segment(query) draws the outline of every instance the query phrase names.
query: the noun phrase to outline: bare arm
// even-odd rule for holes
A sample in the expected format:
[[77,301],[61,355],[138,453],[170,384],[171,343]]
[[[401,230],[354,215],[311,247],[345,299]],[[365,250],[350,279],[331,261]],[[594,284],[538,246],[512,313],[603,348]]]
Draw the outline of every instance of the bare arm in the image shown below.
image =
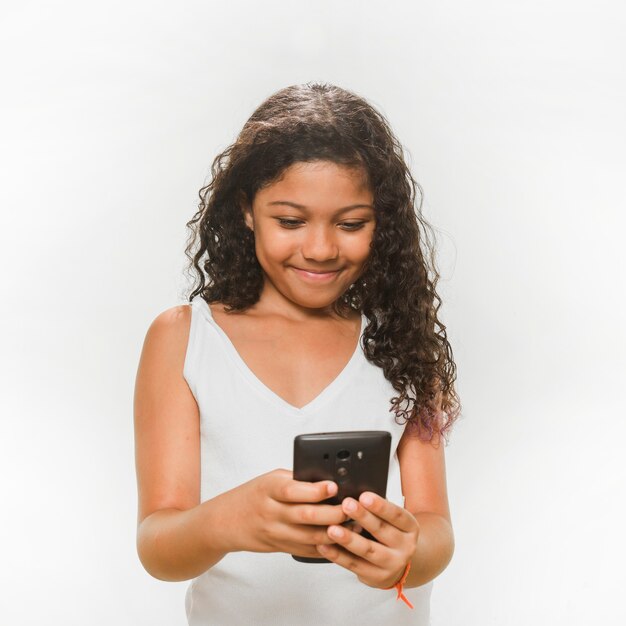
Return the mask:
[[200,522],[204,517],[211,518],[209,507],[200,508],[200,462],[199,411],[192,393],[182,375],[188,337],[191,311],[186,305],[167,310],[155,319],[146,335],[136,378],[134,403],[136,468],[138,485],[138,514],[137,547],[139,557],[146,570],[155,577],[164,580],[182,580],[194,577],[220,560],[224,554],[224,549],[216,544],[217,536],[209,537],[205,529],[214,526]]
[[135,445],[138,497],[137,552],[144,567],[155,579],[179,581],[196,577],[220,561],[228,552],[243,550],[266,552],[280,551],[305,556],[318,556],[315,543],[331,543],[326,534],[327,524],[339,524],[347,519],[339,506],[313,505],[333,494],[337,485],[326,483],[307,483],[294,481],[288,470],[274,470],[200,504],[200,418],[197,403],[182,374],[189,333],[191,311],[188,306],[179,306],[164,312],[154,320],[147,333],[140,360],[135,387]]
[[206,530],[211,511],[201,511],[196,508],[185,511],[170,509],[158,510],[146,518],[139,526],[137,539],[138,553],[144,567],[153,577],[166,581],[184,581],[198,576],[218,562],[227,553],[216,545],[216,538],[206,538]]
[[403,492],[405,496],[405,508],[413,514],[419,524],[419,533],[416,551],[412,559],[410,572],[405,584],[408,588],[422,585],[438,576],[448,566],[454,551],[454,539],[447,494],[445,467],[444,445],[442,439],[426,443],[405,433],[402,438],[398,449],[401,471]]

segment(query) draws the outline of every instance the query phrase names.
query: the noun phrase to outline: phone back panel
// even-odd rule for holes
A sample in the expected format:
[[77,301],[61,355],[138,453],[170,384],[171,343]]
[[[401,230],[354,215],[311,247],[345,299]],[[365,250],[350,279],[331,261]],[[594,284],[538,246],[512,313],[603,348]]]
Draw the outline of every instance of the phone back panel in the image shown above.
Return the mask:
[[294,458],[293,475],[296,480],[311,482],[331,480],[337,483],[338,487],[337,495],[323,502],[331,504],[339,504],[347,497],[358,498],[363,491],[371,491],[385,498],[391,440],[391,435],[386,431],[349,431],[343,432],[305,434],[297,436],[294,440]]

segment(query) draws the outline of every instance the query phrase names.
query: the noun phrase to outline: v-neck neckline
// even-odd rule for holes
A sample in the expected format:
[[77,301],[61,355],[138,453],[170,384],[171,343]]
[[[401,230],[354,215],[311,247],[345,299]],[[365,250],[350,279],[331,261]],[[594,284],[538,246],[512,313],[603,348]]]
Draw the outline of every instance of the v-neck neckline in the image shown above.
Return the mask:
[[301,407],[297,407],[288,402],[264,383],[252,370],[238,352],[230,338],[216,321],[209,305],[201,296],[197,296],[204,310],[207,319],[218,334],[226,351],[241,373],[255,389],[279,407],[293,414],[306,415],[314,411],[328,401],[349,377],[362,354],[361,341],[368,318],[361,314],[359,335],[356,346],[350,358],[336,377],[311,400]]

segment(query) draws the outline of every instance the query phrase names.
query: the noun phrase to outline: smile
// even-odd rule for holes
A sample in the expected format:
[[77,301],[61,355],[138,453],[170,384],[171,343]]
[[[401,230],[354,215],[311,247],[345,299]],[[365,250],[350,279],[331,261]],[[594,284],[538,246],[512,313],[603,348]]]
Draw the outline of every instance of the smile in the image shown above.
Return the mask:
[[292,267],[293,270],[299,277],[311,282],[327,282],[331,280],[338,275],[341,270],[337,270],[330,272],[321,272],[304,270],[296,267]]

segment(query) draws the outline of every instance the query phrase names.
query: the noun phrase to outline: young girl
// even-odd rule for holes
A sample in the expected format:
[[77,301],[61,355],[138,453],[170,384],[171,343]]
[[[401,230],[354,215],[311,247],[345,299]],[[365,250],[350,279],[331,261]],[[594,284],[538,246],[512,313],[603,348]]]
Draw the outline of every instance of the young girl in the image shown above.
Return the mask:
[[[137,547],[142,564],[151,575],[166,582],[192,579],[185,601],[189,625],[278,624],[428,624],[431,581],[449,564],[454,548],[446,489],[443,442],[459,411],[452,352],[440,320],[430,226],[421,218],[416,185],[404,162],[402,149],[382,115],[360,97],[332,85],[310,84],[285,88],[267,99],[250,117],[234,144],[214,160],[211,182],[201,190],[199,210],[189,224],[191,234],[187,254],[197,278],[187,304],[160,313],[147,332],[135,385],[135,430],[139,499]],[[386,499],[369,492],[335,505],[321,503],[338,490],[333,482],[305,483],[292,479],[293,438],[300,433],[384,429],[393,435]],[[290,555],[329,559],[330,564],[311,564],[295,561]],[[369,531],[378,541],[367,540],[361,529]]]

